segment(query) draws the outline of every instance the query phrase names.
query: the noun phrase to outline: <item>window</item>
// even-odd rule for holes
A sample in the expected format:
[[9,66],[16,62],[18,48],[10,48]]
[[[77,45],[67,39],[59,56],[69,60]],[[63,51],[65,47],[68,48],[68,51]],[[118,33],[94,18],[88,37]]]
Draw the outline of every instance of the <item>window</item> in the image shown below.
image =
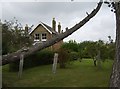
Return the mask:
[[40,38],[39,34],[35,34],[34,41],[39,41],[40,39]]
[[42,39],[42,41],[46,41],[47,39],[47,34],[46,33],[42,33],[41,41]]

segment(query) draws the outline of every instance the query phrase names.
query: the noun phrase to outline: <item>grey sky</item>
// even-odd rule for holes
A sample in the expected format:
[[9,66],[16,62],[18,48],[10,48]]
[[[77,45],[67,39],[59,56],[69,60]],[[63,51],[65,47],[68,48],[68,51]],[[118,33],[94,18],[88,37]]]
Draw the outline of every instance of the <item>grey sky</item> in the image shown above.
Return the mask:
[[[62,27],[63,31],[67,26],[69,28],[73,26],[73,25],[77,23],[81,20],[86,16],[86,12],[90,13],[96,6],[98,4],[95,2],[2,2],[2,20],[10,20],[14,18],[12,17],[15,17],[21,22],[23,26],[26,24],[30,25],[31,26],[32,24],[35,25],[39,23],[39,21],[41,21],[51,26],[51,21],[53,17],[55,17],[57,22],[61,22]],[[70,36],[64,39],[64,41],[73,40],[77,40],[75,41],[79,42],[87,40],[99,40],[99,39],[103,40],[108,41],[108,38],[107,38],[109,35],[113,37],[115,40],[115,18],[114,13],[111,12],[109,8],[105,5],[103,5],[101,9],[93,19],[91,20],[81,28]]]

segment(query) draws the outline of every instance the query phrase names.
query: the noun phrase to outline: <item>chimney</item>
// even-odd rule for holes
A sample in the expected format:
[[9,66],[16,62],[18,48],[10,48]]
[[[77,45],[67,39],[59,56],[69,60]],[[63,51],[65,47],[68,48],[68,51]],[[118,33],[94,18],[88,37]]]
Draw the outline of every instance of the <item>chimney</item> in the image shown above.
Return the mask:
[[52,27],[55,32],[56,30],[56,23],[55,18],[53,18],[52,23]]
[[61,33],[61,25],[59,21],[58,26],[58,32]]
[[25,29],[26,32],[28,32],[28,24],[26,24]]
[[26,24],[25,29],[25,36],[29,35],[28,34],[28,24]]

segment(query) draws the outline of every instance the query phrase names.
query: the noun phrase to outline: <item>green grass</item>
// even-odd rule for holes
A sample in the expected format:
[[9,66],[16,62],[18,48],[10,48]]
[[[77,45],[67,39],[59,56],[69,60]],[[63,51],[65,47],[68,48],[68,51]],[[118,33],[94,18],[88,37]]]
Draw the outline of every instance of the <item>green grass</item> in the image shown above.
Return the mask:
[[99,67],[94,67],[93,65],[93,61],[91,60],[82,60],[82,62],[76,61],[73,62],[68,68],[64,69],[57,68],[57,73],[55,74],[53,74],[51,70],[52,70],[52,65],[47,65],[36,67],[29,69],[23,71],[22,77],[20,80],[18,77],[18,73],[16,72],[9,72],[8,65],[3,66],[3,80],[4,84],[5,84],[10,87],[107,87],[109,83],[109,80],[112,68],[112,61],[107,61],[103,63],[102,64],[102,68],[100,69],[97,68]]

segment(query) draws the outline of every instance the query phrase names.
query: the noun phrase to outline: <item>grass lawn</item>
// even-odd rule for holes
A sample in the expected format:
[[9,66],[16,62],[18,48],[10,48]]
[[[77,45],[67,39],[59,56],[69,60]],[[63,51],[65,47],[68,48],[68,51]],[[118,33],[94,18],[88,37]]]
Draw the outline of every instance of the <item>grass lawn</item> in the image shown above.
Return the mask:
[[83,58],[82,62],[76,61],[72,62],[72,63],[69,67],[65,69],[60,69],[58,66],[56,74],[53,74],[52,71],[52,65],[45,65],[32,68],[28,69],[23,71],[22,77],[20,80],[18,77],[18,73],[16,72],[9,72],[9,70],[8,65],[3,66],[3,79],[2,79],[5,84],[10,87],[107,87],[109,83],[110,76],[112,68],[112,61],[104,61],[106,62],[102,63],[102,67],[101,69],[97,69],[99,68],[93,66],[93,61],[91,60],[84,60]]

